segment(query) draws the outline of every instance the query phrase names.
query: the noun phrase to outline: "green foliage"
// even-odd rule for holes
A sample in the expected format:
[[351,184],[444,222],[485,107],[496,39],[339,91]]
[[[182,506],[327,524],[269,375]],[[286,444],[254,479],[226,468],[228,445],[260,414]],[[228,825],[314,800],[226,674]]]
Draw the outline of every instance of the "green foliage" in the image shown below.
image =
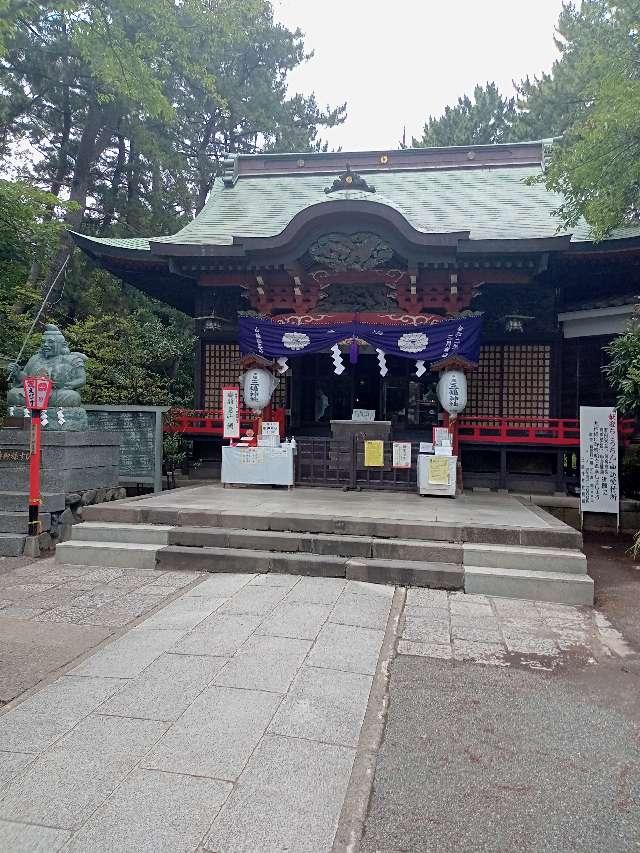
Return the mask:
[[148,307],[125,315],[91,315],[84,320],[79,320],[66,327],[65,332],[71,347],[87,354],[87,386],[83,395],[84,401],[105,404],[178,405],[193,406],[193,385],[191,375],[193,356],[194,336],[185,328],[180,328],[177,323],[167,324]]
[[[318,129],[344,121],[344,107],[321,109],[313,96],[287,95],[287,73],[306,59],[302,34],[275,23],[269,0],[112,0],[101,2],[0,0],[0,151],[24,177],[23,183],[0,183],[0,320],[5,330],[0,355],[16,356],[24,334],[69,250],[61,224],[103,237],[172,234],[197,213],[221,171],[220,160],[225,153],[322,148]],[[89,353],[87,401],[103,403],[144,403],[192,405],[192,326],[188,317],[150,300],[76,255],[41,318],[58,322],[74,347]],[[26,354],[38,344],[36,335]]]
[[424,127],[422,139],[413,141],[413,147],[424,147],[458,145],[487,144],[516,141],[514,127],[517,115],[515,98],[506,98],[501,95],[495,83],[490,82],[485,87],[478,85],[474,88],[473,100],[466,95],[460,98],[454,107],[446,107],[443,115],[438,118],[430,116]]
[[2,329],[2,345],[0,355],[15,357],[27,332],[40,300],[39,290],[29,281],[29,274],[34,265],[46,264],[56,249],[61,229],[60,223],[50,217],[51,207],[59,202],[56,197],[20,182],[14,183],[0,180],[0,325]]
[[623,495],[629,498],[635,498],[640,499],[640,445],[636,444],[632,444],[625,449],[621,473],[621,483]]
[[617,404],[620,410],[626,415],[640,417],[640,306],[636,310],[636,317],[629,322],[624,333],[614,339],[606,349],[610,357],[610,361],[605,370],[608,378],[617,393]]
[[546,186],[564,196],[559,212],[565,227],[573,227],[583,216],[591,226],[595,239],[601,239],[623,224],[637,221],[640,180],[640,44],[638,38],[640,26],[640,2],[615,3],[605,0],[585,0],[579,10],[567,5],[561,16],[559,26],[562,54],[556,76],[571,98],[570,120],[562,140],[556,147],[545,176]]

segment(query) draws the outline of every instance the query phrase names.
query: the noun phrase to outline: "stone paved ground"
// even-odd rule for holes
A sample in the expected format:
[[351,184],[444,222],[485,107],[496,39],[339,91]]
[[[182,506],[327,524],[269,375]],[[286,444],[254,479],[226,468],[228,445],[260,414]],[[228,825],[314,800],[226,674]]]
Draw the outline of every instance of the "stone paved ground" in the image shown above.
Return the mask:
[[36,684],[51,672],[75,659],[175,595],[180,589],[201,577],[201,573],[192,572],[176,573],[67,565],[54,562],[53,558],[34,561],[26,558],[5,558],[0,561],[0,704],[8,702]]
[[569,663],[595,664],[599,660],[613,656],[621,658],[633,655],[633,649],[600,611],[589,608],[477,595],[472,596],[435,590],[409,589],[407,595],[397,653],[443,660],[468,661],[499,666],[521,665],[534,669],[553,670]]
[[321,851],[330,849],[345,795],[394,592],[394,588],[342,580],[271,575],[212,575],[183,595],[0,717],[0,766],[4,781],[0,804],[0,850],[141,851]]
[[[56,676],[44,687],[11,704],[0,717],[0,850],[14,851],[259,853],[331,851],[337,827],[359,818],[360,790],[372,777],[351,775],[371,748],[363,722],[373,682],[379,684],[388,667],[379,664],[389,613],[399,612],[405,590],[341,580],[280,575],[215,575],[191,578],[182,593],[168,590],[184,577],[105,569],[99,579],[87,569],[84,576],[120,594],[102,604],[113,620],[113,602],[155,586],[174,598]],[[362,849],[366,851],[467,850],[628,850],[640,842],[637,805],[639,786],[637,731],[618,701],[621,678],[630,698],[638,684],[635,652],[597,610],[409,589],[391,667],[388,722],[380,754]],[[72,610],[76,620],[95,619],[75,597],[21,622],[61,629],[72,623],[55,621]],[[49,586],[28,594],[36,596],[74,582],[48,563],[18,586]],[[385,707],[375,689],[367,717],[379,719]],[[600,679],[600,697],[594,698],[593,679]],[[605,676],[613,671],[617,679],[615,691]],[[114,625],[88,625],[83,627],[113,630]]]

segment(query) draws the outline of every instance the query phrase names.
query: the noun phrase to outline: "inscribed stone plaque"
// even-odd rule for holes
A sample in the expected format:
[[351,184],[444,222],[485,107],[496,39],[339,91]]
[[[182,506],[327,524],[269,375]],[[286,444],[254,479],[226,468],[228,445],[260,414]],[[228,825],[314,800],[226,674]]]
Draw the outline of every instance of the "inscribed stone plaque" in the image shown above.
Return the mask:
[[155,421],[157,414],[153,411],[87,410],[89,429],[117,432],[121,432],[122,438],[120,457],[120,479],[153,478],[155,470],[156,441]]

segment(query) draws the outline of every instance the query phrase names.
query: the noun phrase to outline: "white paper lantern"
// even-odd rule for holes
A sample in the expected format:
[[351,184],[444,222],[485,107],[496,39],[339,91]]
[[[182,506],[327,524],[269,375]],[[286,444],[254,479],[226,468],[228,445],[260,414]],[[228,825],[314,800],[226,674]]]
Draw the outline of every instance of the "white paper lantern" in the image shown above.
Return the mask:
[[263,409],[268,405],[274,391],[278,384],[278,380],[269,371],[259,368],[254,368],[249,370],[244,374],[243,381],[243,395],[246,407],[258,411]]
[[465,374],[461,371],[445,371],[440,378],[437,387],[437,392],[438,398],[444,410],[451,414],[457,414],[465,409],[467,402],[467,383]]

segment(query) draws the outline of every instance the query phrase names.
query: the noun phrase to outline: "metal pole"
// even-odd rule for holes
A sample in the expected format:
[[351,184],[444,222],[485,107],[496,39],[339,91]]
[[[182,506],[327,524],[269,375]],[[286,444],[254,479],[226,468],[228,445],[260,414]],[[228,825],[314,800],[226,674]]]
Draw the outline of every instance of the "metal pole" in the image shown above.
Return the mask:
[[41,423],[39,410],[33,410],[31,421],[30,450],[29,499],[29,509],[28,536],[38,537],[40,532],[39,509],[41,504],[40,462],[41,458]]

